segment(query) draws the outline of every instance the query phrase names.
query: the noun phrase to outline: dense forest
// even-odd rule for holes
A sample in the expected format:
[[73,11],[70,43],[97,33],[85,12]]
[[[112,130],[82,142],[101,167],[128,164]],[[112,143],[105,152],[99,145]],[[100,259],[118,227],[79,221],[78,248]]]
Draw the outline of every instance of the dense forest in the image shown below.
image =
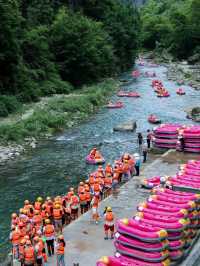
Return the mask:
[[146,48],[151,50],[156,49],[161,51],[164,48],[176,58],[180,59],[187,58],[193,55],[200,55],[200,28],[199,24],[200,18],[200,1],[198,0],[149,0],[145,6],[141,10],[141,19],[142,23],[141,28],[141,44]]
[[0,116],[6,116],[17,109],[21,103],[26,102],[37,101],[40,96],[51,95],[55,93],[67,93],[85,84],[89,84],[97,81],[126,69],[131,66],[135,59],[138,43],[139,15],[134,5],[116,0],[75,0],[71,1],[63,0],[9,0],[11,1],[0,1]]

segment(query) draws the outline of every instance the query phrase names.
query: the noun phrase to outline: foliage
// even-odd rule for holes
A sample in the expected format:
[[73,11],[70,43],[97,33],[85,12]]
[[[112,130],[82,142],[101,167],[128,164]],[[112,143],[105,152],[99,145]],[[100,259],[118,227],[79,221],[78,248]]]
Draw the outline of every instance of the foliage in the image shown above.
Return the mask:
[[158,1],[154,0],[151,0],[142,8],[141,13],[142,28],[141,31],[141,40],[142,44],[145,48],[152,49],[158,47],[167,48],[175,57],[182,58],[186,58],[194,53],[196,48],[199,43],[200,37],[199,19],[200,19],[200,0],[180,0],[176,1],[170,0],[162,0]]
[[73,13],[63,8],[58,14],[54,22],[52,29],[52,48],[55,52],[56,60],[59,66],[59,70],[61,75],[64,80],[68,80],[75,85],[80,85],[94,81],[101,77],[108,76],[112,72],[113,64],[112,65],[113,59],[112,46],[108,42],[108,35],[103,31],[101,23],[95,22],[77,13]]
[[22,140],[26,137],[32,136],[36,137],[41,136],[41,137],[48,133],[59,131],[68,126],[68,122],[72,122],[74,123],[86,118],[88,115],[93,113],[100,105],[104,104],[106,99],[117,87],[116,81],[112,80],[107,80],[103,82],[96,85],[89,86],[85,86],[82,90],[84,94],[79,94],[80,91],[77,91],[77,94],[61,96],[52,98],[42,107],[38,107],[31,116],[24,120],[19,120],[19,122],[9,124],[0,126],[0,136],[1,142],[14,141],[18,142]]
[[4,117],[9,116],[7,115],[16,111],[21,107],[21,103],[17,100],[15,96],[12,96],[0,95],[0,117]]

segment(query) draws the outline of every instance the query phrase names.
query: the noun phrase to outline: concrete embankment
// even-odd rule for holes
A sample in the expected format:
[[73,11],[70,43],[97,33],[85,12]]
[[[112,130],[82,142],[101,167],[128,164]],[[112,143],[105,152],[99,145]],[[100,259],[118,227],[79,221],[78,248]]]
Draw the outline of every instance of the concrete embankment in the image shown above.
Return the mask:
[[[102,217],[98,225],[91,222],[91,212],[88,212],[72,223],[64,229],[64,234],[66,242],[66,251],[65,255],[66,265],[70,265],[70,266],[78,264],[80,266],[94,266],[96,262],[101,256],[114,254],[114,247],[111,240],[104,240],[103,223]],[[112,206],[114,212],[116,217],[119,218],[129,217],[133,216],[136,211],[136,207],[138,203],[143,201],[149,196],[149,191],[139,188],[140,180],[145,177],[151,177],[155,175],[172,175],[176,173],[178,165],[185,162],[190,159],[197,159],[196,155],[183,154],[172,151],[168,151],[157,159],[143,167],[140,177],[135,177],[123,186],[116,192],[100,203],[100,213],[102,214],[105,206]],[[192,266],[195,261],[193,256],[193,252],[199,244],[197,244],[185,261],[179,265]],[[56,258],[53,257],[49,259],[48,265],[52,266],[56,265]]]

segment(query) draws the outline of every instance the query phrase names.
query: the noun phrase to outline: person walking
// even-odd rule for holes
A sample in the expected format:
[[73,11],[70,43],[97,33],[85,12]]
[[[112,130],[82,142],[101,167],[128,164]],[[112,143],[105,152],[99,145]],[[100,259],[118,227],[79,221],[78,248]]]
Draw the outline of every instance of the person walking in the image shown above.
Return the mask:
[[145,163],[146,162],[148,150],[146,144],[143,148],[143,163]]
[[141,163],[140,156],[137,154],[135,157],[135,164],[136,176],[139,176],[140,172],[140,167]]
[[65,236],[61,235],[58,238],[57,242],[56,240],[56,248],[57,262],[57,266],[65,266],[65,262],[64,258],[65,248],[66,244],[65,243],[64,237]]
[[147,148],[150,149],[151,147],[151,142],[152,134],[150,130],[148,128],[147,133],[147,140],[146,138],[147,142]]
[[142,133],[138,133],[138,138],[137,142],[138,142],[139,153],[141,154],[142,152],[143,138]]

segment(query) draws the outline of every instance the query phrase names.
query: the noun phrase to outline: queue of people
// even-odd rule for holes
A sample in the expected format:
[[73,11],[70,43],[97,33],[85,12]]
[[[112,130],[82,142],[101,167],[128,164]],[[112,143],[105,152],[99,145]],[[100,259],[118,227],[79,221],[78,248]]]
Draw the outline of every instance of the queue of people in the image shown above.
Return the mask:
[[[12,242],[13,254],[14,259],[21,261],[21,266],[45,266],[45,264],[52,255],[56,254],[57,258],[57,266],[65,266],[64,256],[65,242],[62,233],[63,227],[79,217],[79,215],[84,213],[90,209],[92,209],[92,219],[97,225],[100,217],[98,209],[100,201],[103,199],[105,194],[109,195],[111,192],[123,179],[128,180],[135,171],[135,158],[126,153],[119,160],[115,161],[114,166],[107,164],[105,169],[100,165],[95,172],[91,173],[88,179],[80,182],[76,191],[72,186],[64,196],[57,196],[53,198],[49,197],[44,198],[38,197],[35,202],[31,202],[25,199],[23,208],[20,209],[18,214],[14,212],[11,217],[11,224],[10,241]],[[105,223],[104,227],[105,233],[105,239],[108,239],[109,231],[113,239],[114,227],[114,217],[112,213],[112,209],[108,207],[104,215]]]

